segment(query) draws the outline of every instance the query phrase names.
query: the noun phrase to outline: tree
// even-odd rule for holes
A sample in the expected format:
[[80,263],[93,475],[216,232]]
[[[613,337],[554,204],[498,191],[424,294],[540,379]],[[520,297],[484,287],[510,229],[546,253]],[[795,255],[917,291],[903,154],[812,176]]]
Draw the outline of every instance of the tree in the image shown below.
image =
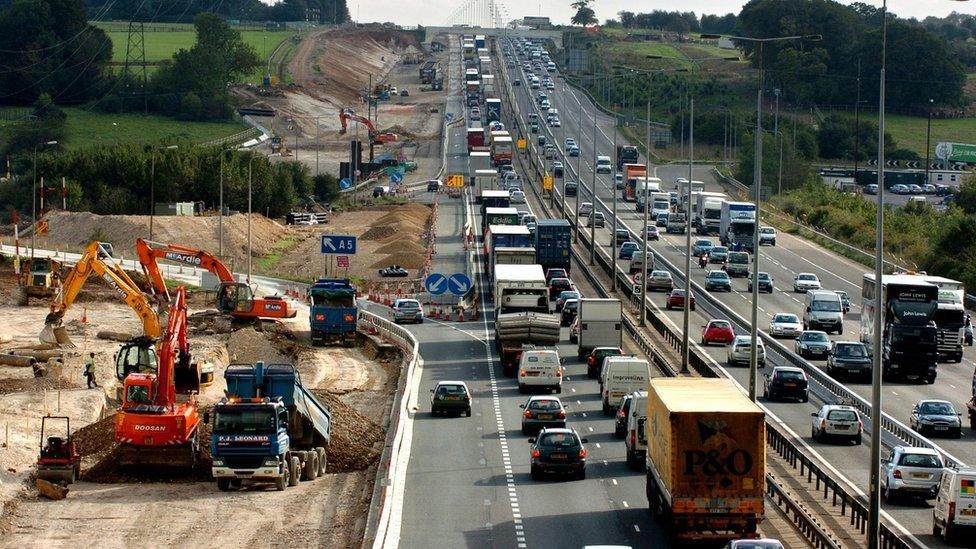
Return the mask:
[[632,28],[634,24],[635,16],[634,12],[628,11],[619,11],[618,15],[622,28]]
[[590,25],[597,23],[597,19],[594,11],[590,6],[593,0],[576,0],[571,5],[571,7],[577,10],[575,15],[571,18],[571,23],[575,25],[579,25],[583,26]]
[[[792,154],[792,150],[785,141],[783,145],[782,184],[784,190],[801,187],[813,180],[813,171],[808,163],[803,159]],[[762,186],[768,190],[777,190],[780,169],[778,152],[780,145],[776,135],[764,132],[763,141],[762,176]],[[743,137],[739,161],[735,174],[737,179],[744,184],[752,186],[754,170],[754,132],[750,132]]]
[[4,155],[14,155],[24,153],[31,150],[36,146],[52,141],[63,141],[65,133],[66,114],[55,105],[48,94],[42,93],[34,104],[30,117],[24,120],[15,123],[0,142],[0,149]]
[[956,197],[954,203],[967,214],[976,214],[976,176],[970,176],[961,183],[956,193]]

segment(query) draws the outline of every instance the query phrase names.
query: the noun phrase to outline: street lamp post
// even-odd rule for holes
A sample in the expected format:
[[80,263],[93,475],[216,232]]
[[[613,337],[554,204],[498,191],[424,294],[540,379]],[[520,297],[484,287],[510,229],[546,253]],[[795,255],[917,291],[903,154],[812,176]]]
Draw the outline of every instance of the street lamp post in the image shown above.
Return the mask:
[[694,155],[694,96],[689,93],[689,155],[686,213],[685,265],[684,288],[685,293],[683,305],[682,361],[681,372],[688,373],[690,358],[690,324],[691,278],[691,225],[693,177]]
[[597,211],[596,206],[597,164],[597,115],[594,110],[593,121],[593,128],[594,162],[592,171],[591,190],[592,209],[589,219],[589,223],[591,228],[590,235],[590,252],[589,263],[591,266],[595,264],[595,250],[596,246],[595,237],[595,230],[596,226],[595,217]]
[[218,228],[218,257],[223,258],[223,224],[222,224],[224,212],[224,153],[235,150],[231,148],[232,149],[223,149],[220,153],[219,157],[220,161],[219,188],[219,205]]
[[252,164],[255,159],[259,158],[257,154],[252,154],[248,163],[248,198],[247,202],[248,206],[246,225],[247,253],[247,264],[246,281],[248,285],[251,281],[252,261],[251,220],[252,210]]
[[31,233],[31,257],[33,260],[36,240],[37,224],[37,152],[39,147],[46,146],[53,146],[58,144],[58,140],[53,140],[43,143],[36,144],[33,148],[33,163],[32,208],[32,223],[33,227]]
[[[616,169],[612,194],[613,194],[612,210],[613,224],[613,238],[611,238],[612,248],[611,260],[612,264],[611,275],[611,292],[616,292],[617,286],[617,252],[616,233],[618,225],[617,212],[617,205],[618,195],[616,187]],[[614,110],[614,127],[612,151],[616,154],[617,131],[617,118]],[[617,166],[615,161],[614,166]]]
[[[575,242],[579,242],[580,229],[579,208],[579,202],[582,184],[581,162],[582,154],[582,129],[583,107],[583,102],[580,100],[578,119],[578,130],[577,135],[580,141],[577,147],[579,150],[577,157],[577,163],[576,174],[579,179],[575,193],[575,225],[574,238]],[[594,147],[595,150],[595,142]],[[564,187],[565,190],[565,182]]]
[[167,146],[156,146],[152,147],[151,156],[151,173],[150,198],[149,207],[150,205],[149,240],[153,240],[154,217],[155,203],[155,196],[154,192],[155,188],[155,175],[156,153],[157,150],[162,149],[173,150],[178,148],[177,144]]
[[926,183],[929,184],[930,156],[931,125],[932,117],[932,107],[934,103],[934,99],[929,98],[929,103],[928,110],[927,131],[926,148],[925,171]]
[[[648,228],[650,204],[648,202],[648,187],[646,175],[645,176],[644,186],[642,190],[644,202],[644,215],[643,224],[641,228],[642,235],[641,236],[643,260],[642,263],[642,277],[639,286],[641,289],[639,297],[640,308],[639,325],[642,327],[646,326],[647,307],[646,306],[646,296],[648,269],[649,259],[651,254],[648,241]],[[649,169],[650,159],[650,99],[648,96],[646,108],[646,149],[647,153],[645,156]]]

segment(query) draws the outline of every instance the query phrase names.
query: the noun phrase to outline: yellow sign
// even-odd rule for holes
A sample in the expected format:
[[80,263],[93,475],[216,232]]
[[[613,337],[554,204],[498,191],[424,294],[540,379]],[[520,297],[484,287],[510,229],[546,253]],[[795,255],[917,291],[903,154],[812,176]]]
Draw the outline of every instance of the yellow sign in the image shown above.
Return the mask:
[[448,177],[447,186],[454,188],[463,188],[464,184],[464,176],[460,174],[453,174]]
[[553,177],[549,175],[547,175],[543,177],[543,189],[547,191],[552,191],[553,187]]
[[527,140],[523,138],[519,138],[517,142],[517,147],[518,149],[523,151],[526,149],[527,145]]

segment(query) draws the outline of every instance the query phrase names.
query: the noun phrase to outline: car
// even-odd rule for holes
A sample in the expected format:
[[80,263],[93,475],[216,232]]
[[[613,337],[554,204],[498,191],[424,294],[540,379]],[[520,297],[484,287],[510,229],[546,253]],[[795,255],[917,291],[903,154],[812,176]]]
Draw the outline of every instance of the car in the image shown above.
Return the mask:
[[526,196],[524,192],[520,190],[514,190],[510,192],[510,203],[526,203]]
[[668,213],[659,213],[655,219],[655,225],[658,227],[667,227],[669,215]]
[[728,259],[729,249],[725,246],[713,246],[709,252],[708,257],[708,263],[715,264],[724,264]]
[[521,85],[521,81],[520,79],[517,79],[513,80],[513,86],[517,86],[520,87]]
[[540,102],[540,107],[544,109],[547,109],[551,107],[551,102],[547,99],[545,99]]
[[567,415],[565,408],[558,397],[552,396],[532,396],[524,403],[519,405],[522,410],[521,433],[526,436],[548,427],[565,428]]
[[[521,225],[527,225],[531,223],[537,222],[537,217],[531,213],[525,212],[518,212],[520,213],[520,221],[519,219]],[[524,217],[521,214],[525,213]]]
[[560,178],[564,176],[564,164],[560,161],[554,161],[552,164],[553,176],[556,177],[560,177]]
[[771,538],[763,538],[761,539],[742,539],[729,541],[722,549],[785,549],[783,544],[779,540]]
[[547,137],[541,134],[537,136],[537,145],[541,147],[545,147],[547,144]]
[[619,228],[615,230],[613,239],[611,242],[612,245],[615,244],[618,246],[624,242],[628,242],[630,238],[630,234],[628,230],[624,228]]
[[555,302],[554,309],[555,312],[561,312],[567,300],[574,299],[578,299],[581,297],[579,292],[575,290],[565,290],[560,292]]
[[846,314],[850,312],[852,304],[850,299],[846,291],[838,290],[833,291],[841,298],[843,313]]
[[660,239],[660,234],[658,228],[654,225],[649,224],[645,228],[645,238],[648,240],[654,240],[656,241]]
[[714,244],[711,240],[707,239],[698,239],[693,243],[692,250],[692,254],[697,257],[703,255],[707,255],[714,246]]
[[580,149],[578,146],[574,145],[574,146],[570,147],[568,151],[568,155],[571,157],[578,157],[580,154]]
[[862,445],[863,431],[863,422],[856,408],[845,405],[828,404],[821,407],[820,411],[811,413],[812,420],[811,431],[811,437],[822,444],[830,438],[840,438],[851,441],[858,445]]
[[440,412],[446,413],[455,412],[459,415],[463,414],[470,418],[471,414],[472,395],[464,381],[441,381],[436,384],[435,388],[430,391],[431,414],[435,415]]
[[469,119],[473,121],[480,121],[481,119],[481,114],[479,109],[473,108],[472,108],[469,115]]
[[768,244],[772,246],[776,246],[777,233],[774,227],[760,227],[759,238],[759,245]]
[[573,146],[576,146],[577,144],[574,138],[570,137],[568,137],[564,139],[564,149],[567,150]]
[[408,277],[409,275],[408,271],[398,265],[392,265],[388,267],[379,270],[379,275],[382,277]]
[[439,180],[433,179],[435,180],[429,180],[425,183],[427,183],[427,192],[439,192],[443,187],[443,183]]
[[614,177],[615,183],[615,189],[620,190],[624,188],[623,174],[617,172]]
[[578,316],[579,304],[579,299],[568,299],[563,306],[560,313],[560,324],[562,327],[571,326]]
[[554,90],[555,87],[553,82],[551,81],[549,81],[545,83],[545,86],[547,90]]
[[627,260],[632,259],[634,252],[640,251],[641,248],[640,245],[635,242],[630,241],[621,244],[618,254],[618,259]]
[[388,93],[392,96],[398,95],[398,90],[396,86],[391,86],[388,91],[390,92]]
[[826,332],[815,330],[804,330],[795,341],[794,350],[801,358],[809,358],[816,357],[820,358],[828,356],[831,348],[831,342]]
[[589,217],[587,222],[586,227],[594,227],[605,228],[605,215],[601,212],[593,212]]
[[865,345],[861,342],[847,341],[837,341],[832,344],[827,359],[826,371],[829,376],[836,377],[838,373],[848,376],[862,376],[870,379],[873,362]]
[[587,377],[592,378],[599,378],[602,370],[604,359],[609,356],[623,356],[623,350],[618,347],[605,347],[595,347],[587,356]]
[[934,449],[923,447],[894,446],[887,458],[882,460],[880,473],[881,477],[881,490],[885,500],[889,504],[894,503],[901,496],[931,499],[936,496],[944,467],[944,463],[939,453]]
[[864,187],[864,194],[869,195],[877,195],[878,191],[878,185],[876,184],[869,184]]
[[958,468],[948,468],[943,471],[939,485],[933,511],[933,535],[941,536],[947,544],[962,544],[964,535],[969,534],[976,525],[976,513],[974,509],[976,505],[976,496],[973,492],[973,488],[976,484],[976,470],[968,466]]
[[530,235],[534,237],[536,230],[537,226],[537,222],[530,222],[525,225],[528,230],[529,230],[530,234]]
[[[685,302],[685,289],[675,288],[669,293],[666,302],[666,309],[671,310],[677,308],[684,308]],[[689,307],[691,311],[696,311],[696,300],[694,295],[692,292],[690,299]]]
[[615,425],[614,434],[616,438],[622,438],[626,435],[628,414],[629,414],[633,398],[633,394],[626,394],[623,398],[615,416]]
[[805,293],[808,291],[821,289],[821,283],[817,275],[810,273],[799,273],[794,278],[793,284],[794,292],[799,293]]
[[578,341],[580,330],[579,319],[577,315],[570,328],[569,339],[571,343],[578,343]]
[[533,480],[541,480],[546,473],[557,473],[570,474],[581,480],[586,478],[586,461],[587,451],[583,445],[588,442],[586,438],[581,438],[573,428],[542,428],[537,437],[528,439],[530,445],[530,472]]
[[769,373],[764,376],[764,397],[770,401],[792,398],[804,403],[809,401],[809,382],[805,372],[800,368],[789,366],[777,366]]
[[[728,348],[727,361],[729,365],[734,366],[740,364],[749,365],[751,358],[751,336],[747,335],[738,335],[733,340]],[[765,349],[761,339],[757,339],[758,347],[757,355],[758,363],[762,368],[765,364]]]
[[549,280],[548,284],[549,300],[554,300],[564,291],[569,291],[574,290],[574,286],[571,280],[565,277],[555,277]]
[[556,159],[556,148],[552,145],[546,145],[544,149],[544,157],[547,159]]
[[732,292],[732,286],[731,279],[726,272],[719,270],[712,270],[707,273],[705,289],[708,291],[717,290],[723,290],[727,292]]
[[938,191],[936,185],[932,184],[925,184],[921,186],[924,194],[934,194]]
[[594,210],[593,204],[590,202],[582,202],[579,206],[579,211],[578,215],[581,217],[586,217],[590,215]]
[[550,120],[550,126],[553,127],[557,127],[555,128],[561,127],[561,123],[559,117],[555,117]]
[[563,268],[549,268],[545,273],[545,277],[547,285],[554,278],[569,278],[567,270]]
[[732,342],[736,337],[734,331],[730,322],[726,320],[716,319],[712,319],[704,326],[701,341],[702,345],[709,345],[713,343],[728,344]]
[[539,131],[539,126],[538,122],[531,122],[529,126],[530,128],[530,132],[533,133],[538,133]]
[[890,192],[894,194],[908,194],[909,190],[908,186],[901,184],[895,184],[890,187]]
[[922,435],[942,435],[960,438],[962,427],[961,414],[957,412],[951,402],[945,400],[925,399],[916,403],[912,410],[909,420],[910,427]]
[[942,184],[937,184],[935,192],[936,196],[947,196],[953,194],[953,190],[950,186]]
[[670,272],[662,270],[652,270],[648,275],[646,286],[648,291],[657,290],[661,290],[669,292],[673,289],[674,285]]
[[564,188],[565,196],[569,197],[570,196],[576,196],[578,192],[578,183],[571,181],[565,183]]
[[790,313],[777,313],[771,318],[769,329],[769,333],[772,337],[793,338],[799,337],[802,331],[802,325],[798,316]]
[[392,310],[394,319],[394,323],[398,323],[409,321],[419,323],[423,323],[424,317],[424,311],[420,302],[414,299],[396,299],[392,306]]
[[916,184],[910,184],[908,186],[910,194],[915,195],[919,195],[924,193],[924,191],[922,187]]
[[404,88],[402,89],[401,89],[399,94],[401,97],[405,97],[409,96],[409,94],[408,89]]
[[501,164],[503,165],[499,166],[498,170],[500,174],[504,175],[508,173],[514,173],[514,167],[510,164]]
[[[759,272],[757,276],[758,286],[758,291],[761,293],[773,293],[772,277],[767,272]],[[752,275],[751,277],[751,273],[748,277],[748,291],[752,293],[753,289]]]

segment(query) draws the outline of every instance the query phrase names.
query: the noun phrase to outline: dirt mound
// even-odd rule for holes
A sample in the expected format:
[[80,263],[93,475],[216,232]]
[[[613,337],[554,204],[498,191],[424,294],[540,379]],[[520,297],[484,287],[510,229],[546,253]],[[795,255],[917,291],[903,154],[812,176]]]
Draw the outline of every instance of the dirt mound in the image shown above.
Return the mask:
[[62,379],[58,379],[57,375],[50,375],[46,377],[36,378],[32,377],[28,378],[0,379],[0,395],[22,392],[36,392],[46,390],[68,389],[81,387],[81,385],[67,382]]
[[422,254],[425,252],[425,248],[414,240],[402,239],[401,240],[397,240],[383,246],[377,250],[377,253],[386,254],[392,254],[400,252]]
[[385,439],[385,432],[378,424],[360,413],[357,409],[344,402],[337,396],[325,390],[312,390],[315,396],[330,408],[333,417],[332,436],[329,450],[327,472],[338,473],[365,470],[379,459],[381,448],[380,442]]
[[226,344],[230,357],[231,363],[253,364],[259,361],[263,361],[267,364],[272,363],[294,363],[296,350],[293,345],[283,337],[265,332],[260,332],[251,327],[246,327],[232,332]]
[[401,252],[392,254],[372,264],[372,268],[380,269],[394,265],[398,265],[408,270],[419,269],[424,265],[424,258],[423,254]]
[[396,229],[389,225],[384,225],[382,226],[375,226],[364,233],[360,238],[362,240],[384,240],[396,235]]

